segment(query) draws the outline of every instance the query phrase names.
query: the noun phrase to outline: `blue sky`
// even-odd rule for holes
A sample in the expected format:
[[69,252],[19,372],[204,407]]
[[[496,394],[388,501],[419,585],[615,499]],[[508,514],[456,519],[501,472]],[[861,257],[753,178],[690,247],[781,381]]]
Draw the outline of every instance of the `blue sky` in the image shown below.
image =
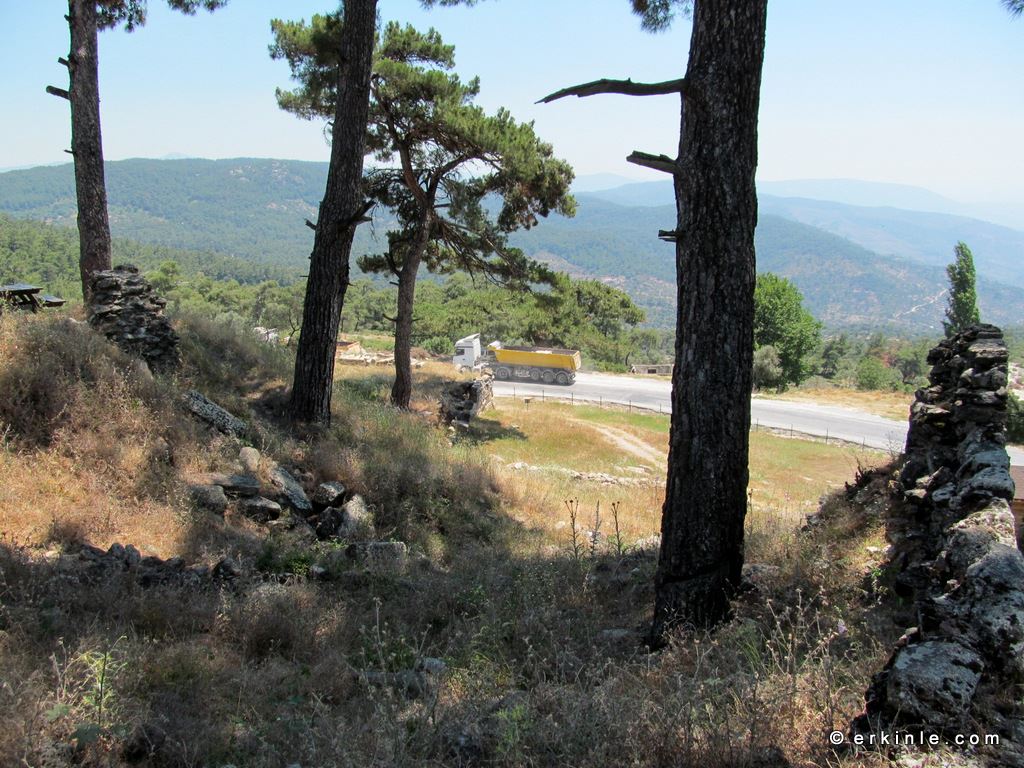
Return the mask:
[[[1024,19],[1011,19],[998,0],[860,0],[770,0],[766,56],[761,104],[759,179],[770,180],[808,178],[854,178],[917,185],[966,201],[1024,202],[1024,159],[1020,139],[1024,125]],[[665,35],[642,33],[625,0],[489,0],[473,8],[422,10],[416,0],[380,0],[381,17],[435,27],[455,46],[460,75],[482,77],[481,103],[490,110],[505,105],[519,119],[536,121],[537,131],[583,174],[613,173],[642,180],[659,176],[623,162],[630,150],[673,153],[677,141],[679,104],[671,97],[634,98],[607,96],[535,106],[534,101],[556,88],[605,76],[650,80],[672,79],[684,72],[690,25],[682,19]],[[150,23],[138,32],[106,31],[100,40],[102,113],[106,158],[158,157],[173,153],[205,157],[249,156],[325,160],[328,154],[321,124],[304,122],[277,110],[274,87],[289,85],[287,65],[268,58],[270,17],[302,18],[337,7],[328,0],[233,0],[218,13],[188,18],[169,12],[161,0],[150,0]],[[0,51],[0,88],[6,112],[0,120],[0,168],[63,161],[70,138],[67,103],[43,93],[47,84],[66,86],[66,74],[55,58],[67,53],[66,3],[61,0],[0,0],[0,23],[6,43]]]

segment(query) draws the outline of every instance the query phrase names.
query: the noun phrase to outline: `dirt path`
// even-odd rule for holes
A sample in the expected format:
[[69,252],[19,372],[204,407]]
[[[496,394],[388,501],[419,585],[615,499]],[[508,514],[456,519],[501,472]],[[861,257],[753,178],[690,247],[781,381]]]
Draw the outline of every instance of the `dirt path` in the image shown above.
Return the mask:
[[660,470],[664,470],[667,459],[666,453],[650,445],[639,438],[623,430],[611,426],[579,421],[577,423],[583,424],[597,431],[607,440],[621,449],[634,456],[653,465]]

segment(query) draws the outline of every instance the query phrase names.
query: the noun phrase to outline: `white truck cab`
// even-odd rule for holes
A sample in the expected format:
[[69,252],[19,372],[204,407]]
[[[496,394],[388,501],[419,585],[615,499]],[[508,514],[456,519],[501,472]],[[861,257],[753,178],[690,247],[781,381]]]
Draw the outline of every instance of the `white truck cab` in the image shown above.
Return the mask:
[[481,360],[481,350],[480,333],[476,333],[458,340],[455,344],[455,354],[453,357],[453,365],[459,370],[471,370],[477,366]]

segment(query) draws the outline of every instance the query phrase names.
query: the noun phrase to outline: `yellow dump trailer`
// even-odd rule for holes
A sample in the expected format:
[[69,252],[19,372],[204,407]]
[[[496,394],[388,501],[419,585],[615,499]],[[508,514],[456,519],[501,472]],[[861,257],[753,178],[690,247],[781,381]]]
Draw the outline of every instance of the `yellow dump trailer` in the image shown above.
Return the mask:
[[488,346],[487,364],[493,369],[495,377],[500,380],[523,379],[551,384],[569,385],[575,381],[575,374],[581,367],[581,356],[578,350],[533,347],[505,346],[498,342],[494,342]]

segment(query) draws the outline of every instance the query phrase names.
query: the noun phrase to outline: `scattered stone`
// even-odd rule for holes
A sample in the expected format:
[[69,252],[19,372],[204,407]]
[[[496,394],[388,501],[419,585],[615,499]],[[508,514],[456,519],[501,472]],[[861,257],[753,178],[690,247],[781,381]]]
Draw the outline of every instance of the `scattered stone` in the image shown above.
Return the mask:
[[414,668],[395,672],[388,672],[377,670],[365,670],[359,675],[365,684],[375,687],[390,687],[397,692],[410,698],[432,697],[437,693],[448,667],[442,659],[426,657],[418,660]]
[[373,534],[374,529],[373,516],[362,497],[357,494],[342,506],[342,518],[336,532],[337,537],[350,539]]
[[236,437],[244,435],[248,430],[246,422],[238,418],[200,393],[194,390],[190,390],[184,394],[184,401],[186,406],[192,414],[224,434]]
[[258,495],[260,488],[260,484],[257,478],[251,476],[234,474],[230,475],[222,473],[206,473],[192,476],[192,480],[200,485],[208,486],[212,485],[220,487],[227,496],[234,497],[250,497]]
[[225,580],[229,581],[237,578],[242,575],[242,570],[236,561],[230,558],[226,557],[215,563],[212,572],[213,579]]
[[741,579],[745,586],[751,589],[762,590],[777,580],[781,572],[781,567],[772,565],[760,563],[744,563],[741,570]]
[[281,505],[274,501],[260,496],[239,499],[238,508],[239,513],[250,519],[260,523],[266,523],[280,517],[282,510]]
[[189,486],[189,492],[193,505],[200,509],[223,515],[228,505],[228,500],[223,488],[218,485],[197,484]]
[[346,493],[346,488],[342,483],[333,481],[320,484],[313,493],[311,500],[315,507],[324,508],[337,506],[343,499]]
[[160,372],[174,369],[179,365],[178,336],[162,313],[166,302],[154,294],[152,287],[138,272],[136,266],[122,265],[109,270],[93,273],[90,284],[91,295],[88,308],[88,322],[128,354],[143,360],[151,370]]
[[254,476],[258,475],[261,456],[260,452],[254,447],[246,446],[240,449],[239,456],[239,460],[244,472],[249,475]]
[[396,541],[376,541],[351,544],[346,550],[346,556],[360,564],[371,574],[379,576],[397,576],[402,574],[406,571],[408,556],[408,547],[404,542]]
[[303,488],[294,477],[279,465],[275,465],[270,474],[271,481],[281,492],[284,503],[299,514],[305,517],[310,515],[313,511],[313,507]]

